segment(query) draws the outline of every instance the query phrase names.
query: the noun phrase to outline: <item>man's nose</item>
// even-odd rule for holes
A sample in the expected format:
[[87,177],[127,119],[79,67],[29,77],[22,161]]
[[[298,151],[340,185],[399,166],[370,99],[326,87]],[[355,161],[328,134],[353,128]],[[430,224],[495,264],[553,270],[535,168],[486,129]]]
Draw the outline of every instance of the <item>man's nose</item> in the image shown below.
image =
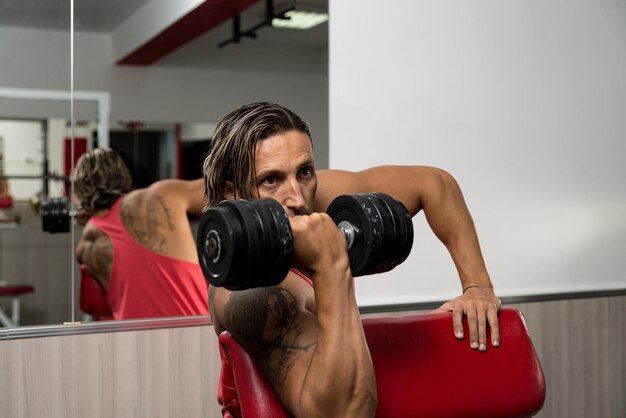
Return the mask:
[[286,195],[283,203],[287,210],[293,215],[299,215],[302,210],[305,206],[306,202],[299,183],[296,181],[290,181],[287,185]]

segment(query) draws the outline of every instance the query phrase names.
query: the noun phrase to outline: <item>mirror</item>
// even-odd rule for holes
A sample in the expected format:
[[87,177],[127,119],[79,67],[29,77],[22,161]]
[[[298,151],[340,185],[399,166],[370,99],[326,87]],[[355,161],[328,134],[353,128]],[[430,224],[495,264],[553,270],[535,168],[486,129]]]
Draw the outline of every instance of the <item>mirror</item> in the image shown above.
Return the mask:
[[[100,116],[99,100],[75,100],[75,138],[85,139],[85,147],[112,147],[125,154],[138,187],[163,178],[189,178],[199,174],[193,169],[212,135],[215,125],[226,113],[242,104],[259,100],[275,101],[293,109],[311,124],[318,168],[328,167],[328,24],[324,23],[308,30],[285,29],[261,25],[266,15],[267,1],[232,1],[226,10],[209,10],[213,2],[195,1],[183,6],[148,0],[83,0],[74,4],[74,91],[106,95],[109,117]],[[50,234],[42,232],[40,219],[33,210],[33,198],[45,185],[41,179],[8,179],[13,194],[13,207],[0,209],[9,221],[0,223],[0,282],[32,284],[34,291],[21,297],[20,325],[57,324],[72,320],[72,303],[79,321],[83,319],[78,303],[78,290],[71,283],[71,274],[78,274],[70,234]],[[45,5],[34,0],[0,4],[0,57],[0,89],[70,92],[70,0],[48,0]],[[34,136],[30,139],[11,139],[0,133],[5,173],[18,176],[17,165],[30,166],[29,175],[52,174],[47,184],[50,197],[65,194],[65,140],[71,133],[70,111],[66,101],[0,98],[0,123],[28,125]],[[327,11],[327,0],[295,2],[275,0],[274,11],[291,9]],[[147,171],[142,168],[144,147],[154,152]],[[10,316],[13,307],[10,298],[1,296],[0,307]],[[201,16],[213,16],[212,28],[202,27]],[[172,35],[176,38],[188,37],[172,48],[166,38]],[[238,12],[240,17],[238,42],[233,18]],[[255,26],[256,39],[243,33]],[[74,239],[81,233],[77,227]]]

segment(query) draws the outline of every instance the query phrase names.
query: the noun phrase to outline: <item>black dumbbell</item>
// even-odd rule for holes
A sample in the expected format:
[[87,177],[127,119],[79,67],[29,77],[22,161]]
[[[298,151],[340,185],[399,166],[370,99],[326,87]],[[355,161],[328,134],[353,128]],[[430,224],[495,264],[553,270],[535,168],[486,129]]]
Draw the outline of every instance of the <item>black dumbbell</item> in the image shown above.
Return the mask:
[[40,203],[40,213],[42,224],[42,228],[44,232],[55,233],[60,233],[69,232],[70,230],[71,214],[70,216],[71,209],[70,200],[66,197],[60,197],[56,198],[51,198]]
[[223,286],[232,290],[275,285],[281,282],[286,277],[293,260],[292,232],[288,218],[282,206],[274,199],[265,199],[247,200],[227,200],[206,211],[201,218],[197,237],[197,247],[201,267],[205,277],[213,286]]
[[404,261],[410,253],[412,247],[414,235],[412,221],[407,209],[402,203],[383,193],[370,193],[340,196],[333,200],[326,211],[344,233],[348,242],[348,252],[352,274],[356,277],[389,271]]
[[[224,201],[204,213],[200,222],[197,239],[197,247],[201,267],[204,275],[213,286],[223,286],[230,290],[240,290],[279,284],[286,276],[293,262],[292,232],[288,217],[281,205],[273,199],[244,200]],[[368,193],[341,196],[332,201],[327,211],[347,239],[349,260],[353,276],[360,276],[388,271],[404,261],[411,251],[413,240],[413,225],[408,212],[402,203],[383,193]]]

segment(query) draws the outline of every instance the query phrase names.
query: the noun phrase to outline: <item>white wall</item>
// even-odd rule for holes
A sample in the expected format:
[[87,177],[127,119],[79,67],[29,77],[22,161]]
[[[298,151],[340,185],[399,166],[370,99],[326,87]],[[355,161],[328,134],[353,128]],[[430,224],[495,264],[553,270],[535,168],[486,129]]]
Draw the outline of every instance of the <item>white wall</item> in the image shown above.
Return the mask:
[[[460,183],[478,229],[489,270],[500,296],[626,287],[626,40],[626,2],[615,0],[481,1],[399,1],[346,0],[331,3],[329,72],[330,100],[330,167],[357,169],[380,164],[411,164],[439,166],[451,172]],[[445,299],[459,293],[459,283],[451,261],[443,246],[433,237],[421,214],[416,220],[415,246],[409,260],[385,278],[358,278],[358,293],[361,304],[392,303]]]
[[[149,67],[124,67],[114,66],[111,35],[79,32],[75,36],[75,79],[74,86],[76,90],[107,91],[111,93],[111,120],[138,120],[148,122],[216,123],[232,109],[246,103],[259,100],[274,101],[291,108],[312,125],[317,163],[323,167],[327,166],[328,110],[327,75],[321,72],[281,71],[256,71],[253,66],[228,69],[203,69],[153,65]],[[0,58],[0,86],[47,89],[70,89],[70,32],[37,30],[0,26]]]

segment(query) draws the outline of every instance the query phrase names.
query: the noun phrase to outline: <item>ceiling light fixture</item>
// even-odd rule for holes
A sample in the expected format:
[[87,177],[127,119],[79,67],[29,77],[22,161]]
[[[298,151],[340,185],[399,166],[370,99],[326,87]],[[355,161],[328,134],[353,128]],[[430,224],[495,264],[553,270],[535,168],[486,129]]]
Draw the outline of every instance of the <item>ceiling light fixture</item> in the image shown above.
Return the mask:
[[273,18],[272,23],[273,28],[274,27],[306,30],[328,21],[328,14],[325,13],[291,10],[284,14],[285,18]]

